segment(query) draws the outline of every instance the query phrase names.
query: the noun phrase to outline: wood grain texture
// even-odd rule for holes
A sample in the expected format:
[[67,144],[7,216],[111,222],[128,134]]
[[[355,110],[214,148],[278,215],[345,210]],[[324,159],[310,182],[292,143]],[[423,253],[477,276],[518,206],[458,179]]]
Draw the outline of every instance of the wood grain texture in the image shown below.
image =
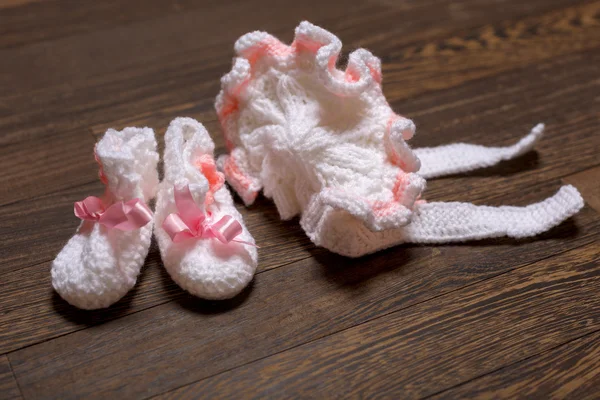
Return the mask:
[[557,347],[474,380],[443,392],[433,397],[435,399],[451,399],[467,397],[471,398],[486,399],[493,397],[499,399],[513,398],[517,395],[524,398],[549,398],[576,399],[580,400],[597,398],[597,391],[600,384],[600,332],[595,332]]
[[[542,179],[554,180],[597,163],[596,155],[600,150],[600,143],[594,134],[600,118],[594,103],[586,103],[574,109],[568,107],[582,95],[591,96],[598,90],[597,73],[594,62],[600,62],[600,51],[570,55],[559,62],[553,60],[517,71],[466,83],[457,88],[422,95],[411,101],[398,101],[398,109],[409,110],[408,115],[415,115],[420,130],[414,140],[417,147],[462,140],[491,145],[511,143],[529,128],[532,118],[530,112],[514,112],[535,105],[538,117],[549,122],[548,133],[535,152],[496,168],[479,171],[468,175],[430,181],[426,197],[431,200],[473,201],[477,203],[495,205],[506,204],[506,193],[517,193]],[[91,156],[93,139],[86,140],[88,150],[82,151],[78,141],[61,140],[59,136],[55,146],[70,147],[86,167],[75,164],[78,179],[95,181],[91,183],[0,208],[0,216],[6,221],[0,229],[0,252],[8,262],[3,266],[7,272],[27,266],[29,273],[37,276],[30,300],[19,298],[10,301],[25,301],[22,313],[13,314],[2,322],[9,324],[44,301],[47,306],[35,319],[19,325],[19,340],[10,342],[9,350],[78,329],[79,325],[58,317],[47,275],[48,264],[71,235],[78,222],[70,216],[72,203],[90,194],[100,193],[102,189],[96,178],[96,165]],[[250,229],[260,241],[261,270],[279,267],[311,256],[313,247],[301,231],[296,221],[279,222],[275,208],[262,197],[257,204],[249,209],[240,209]],[[138,290],[118,304],[115,311],[107,314],[107,320],[166,302],[176,289],[168,278],[162,279],[159,257],[151,258]],[[155,128],[160,140],[172,116],[192,110],[193,103],[183,103],[181,107],[172,107],[155,114],[149,112],[111,126],[119,128],[129,125],[149,125]],[[213,135],[221,153],[223,148],[217,121],[213,111],[193,115],[204,122]],[[522,205],[541,199],[558,188],[556,183],[554,187],[526,198],[509,196],[509,204]],[[56,188],[57,182],[50,179],[29,181],[30,187],[41,192],[48,191],[47,187]],[[52,171],[61,176],[65,185],[71,185],[73,178],[59,169]],[[98,138],[108,125],[100,124],[89,129]],[[27,273],[16,272],[7,276],[7,281],[20,281]],[[518,91],[511,83],[518,79],[525,79],[518,87],[524,94],[516,97]],[[495,132],[494,136],[483,136],[482,132]],[[65,163],[73,162],[70,157],[62,157]],[[37,247],[35,252],[28,251],[33,243]],[[547,92],[548,85],[553,85],[554,91]],[[41,146],[32,150],[37,152],[47,147]],[[40,229],[29,229],[38,222]],[[71,134],[64,137],[76,139],[77,135]],[[60,157],[53,164],[60,164]],[[546,72],[540,77],[539,70]],[[99,322],[104,319],[90,318]]]
[[[0,397],[24,394],[24,398],[191,397],[387,397],[391,398],[544,397],[600,398],[597,359],[600,314],[596,297],[599,282],[600,188],[600,107],[600,0],[489,0],[372,0],[361,2],[252,0],[215,3],[188,0],[74,1],[11,0],[0,3],[0,320]],[[511,145],[537,122],[546,122],[547,132],[534,151],[496,167],[427,182],[426,200],[463,201],[493,205],[526,205],[552,195],[563,182],[578,186],[587,204],[580,214],[544,235],[523,241],[501,239],[447,246],[401,246],[353,261],[314,247],[295,221],[280,222],[274,205],[262,196],[251,208],[237,206],[261,247],[259,271],[250,287],[232,301],[210,302],[192,298],[175,285],[165,271],[154,243],[135,289],[110,309],[84,313],[68,305],[50,288],[49,263],[76,229],[71,203],[102,191],[92,154],[93,145],[109,127],[150,126],[156,131],[161,148],[166,127],[175,116],[191,116],[203,122],[215,140],[219,154],[225,151],[213,105],[221,76],[230,69],[235,38],[259,28],[290,42],[294,27],[305,18],[336,33],[344,44],[341,66],[351,50],[365,45],[383,60],[385,94],[395,111],[414,119],[419,129],[410,144],[416,148],[460,141],[492,145]]]
[[[82,185],[72,188],[4,206],[0,208],[0,218],[3,222],[0,228],[0,258],[5,261],[0,267],[0,273],[5,274],[27,267],[50,261],[73,234],[80,221],[70,215],[74,203],[90,195],[101,195],[104,187],[96,178],[96,182]],[[90,175],[94,177],[97,163],[95,167],[90,167]],[[30,250],[35,247],[35,251]]]
[[[218,78],[228,69],[232,55],[231,44],[238,35],[247,31],[240,27],[238,32],[215,36],[223,42],[223,47],[213,48],[204,57],[199,46],[206,45],[206,41],[199,42],[190,32],[177,29],[195,29],[195,25],[166,20],[164,24],[151,32],[139,33],[141,27],[127,24],[125,32],[109,30],[102,38],[79,36],[71,38],[81,43],[52,42],[52,47],[47,49],[32,48],[31,52],[7,53],[5,58],[12,63],[5,68],[13,73],[7,84],[18,84],[22,94],[15,96],[13,91],[7,88],[10,123],[14,125],[16,116],[23,124],[41,117],[47,120],[51,116],[54,123],[65,129],[71,129],[86,122],[81,117],[90,115],[89,110],[104,118],[94,123],[112,123],[105,118],[119,118],[143,113],[153,113],[165,107],[192,102],[203,109],[212,108],[212,102],[218,90]],[[436,80],[455,86],[470,78],[450,70],[444,65],[457,63],[472,70],[481,68],[478,54],[466,54],[472,58],[460,62],[465,56],[461,51],[439,57],[414,56],[409,60],[404,60],[402,55],[386,61],[384,65],[387,95],[393,100],[397,97],[410,98],[424,91]],[[398,32],[398,37],[380,37],[372,33],[365,33],[359,26],[343,29],[339,21],[328,27],[339,33],[350,49],[362,43],[358,40],[373,35],[377,40],[368,45],[379,55],[377,44],[393,44],[396,50],[410,39],[410,32]],[[15,65],[36,66],[41,64],[61,75],[54,77],[47,73],[33,78],[49,80],[50,88],[44,90],[41,82],[34,83],[36,107],[31,107],[31,97],[23,87],[32,77],[32,72],[21,68],[17,71],[28,78],[21,81],[14,76]],[[517,64],[498,57],[495,62],[505,70],[539,61],[544,54],[533,40],[515,40],[505,39],[506,45],[523,47],[523,54],[531,54],[533,58],[521,58]],[[577,39],[592,47],[597,34],[596,27],[592,25],[580,30],[585,37]],[[128,38],[114,53],[108,48],[96,47],[109,45],[122,37]],[[421,68],[423,63],[447,69],[444,74]],[[164,42],[175,38],[189,38],[191,48],[187,49],[183,43]],[[110,54],[106,65],[100,64],[93,54]],[[450,23],[453,29],[459,21],[452,18],[441,18],[442,24]],[[291,36],[290,22],[284,25],[282,20],[281,26],[286,26],[284,40]],[[76,110],[80,113],[80,119],[63,118]],[[147,49],[141,44],[142,40],[151,42],[157,49]],[[355,19],[363,20],[364,10],[359,7]],[[75,51],[72,47],[89,47],[89,51]],[[62,63],[66,56],[73,59],[72,65]],[[170,95],[184,99],[174,104]],[[407,10],[403,10],[403,17],[410,20]],[[420,88],[406,91],[410,85]],[[448,36],[443,34],[436,30],[440,38]],[[61,64],[55,66],[49,65],[51,61]],[[53,60],[45,60],[49,55],[53,56]],[[573,52],[570,47],[562,52]],[[477,33],[477,27],[468,33]],[[168,104],[155,102],[169,100]],[[469,6],[462,10],[468,14]],[[197,57],[199,62],[194,62],[192,57]],[[157,35],[149,40],[148,35]],[[570,34],[563,32],[561,37]],[[69,84],[64,83],[67,76]],[[390,70],[386,68],[397,65]]]
[[[123,127],[115,124],[126,119],[127,124],[151,125],[161,115],[168,119],[182,113],[197,117],[210,110],[218,90],[219,78],[230,67],[231,46],[237,35],[260,26],[275,33],[284,32],[283,38],[289,40],[295,23],[282,20],[271,26],[272,22],[252,19],[253,26],[234,34],[229,30],[220,34],[213,32],[202,41],[197,41],[197,18],[192,18],[193,13],[175,14],[152,20],[157,26],[149,26],[144,22],[125,24],[122,28],[94,31],[12,50],[0,51],[0,56],[9,61],[0,67],[0,90],[2,86],[1,78],[6,77],[5,96],[0,102],[0,128],[11,129],[0,142],[21,146],[26,141],[45,144],[49,124],[57,131],[87,131],[91,127]],[[396,38],[378,36],[363,27],[372,20],[363,17],[367,11],[379,19],[390,18],[382,30],[389,24],[396,25],[397,15],[388,9],[365,5],[349,8],[346,20],[334,20],[329,28],[339,33],[350,49],[371,35],[375,35],[369,46],[376,54],[390,43],[406,52],[384,59],[385,92],[391,102],[409,98],[434,89],[455,87],[465,82],[503,71],[536,63],[557,56],[597,46],[600,29],[596,24],[597,2],[583,6],[569,7],[571,13],[584,22],[570,30],[544,29],[531,36],[502,35],[503,48],[486,47],[434,54],[415,52],[413,48],[404,46],[411,36],[411,32],[399,31]],[[39,191],[22,179],[10,178],[15,171],[11,169],[0,183],[16,189],[8,192],[2,204],[45,193],[42,186]],[[442,19],[443,23],[429,36],[432,44],[445,38],[463,21],[463,17]],[[521,25],[554,25],[565,11],[561,10],[519,20]],[[518,47],[523,56],[512,60],[498,57],[482,65],[481,51],[497,55]],[[404,19],[423,14],[422,6],[414,5],[398,11]],[[465,2],[459,15],[482,12],[474,2]],[[327,21],[328,13],[336,13],[340,6],[322,9],[314,22]],[[213,9],[211,18],[219,19],[231,9],[225,7]],[[68,158],[53,161],[58,170],[69,167]],[[8,165],[15,165],[15,154],[8,152],[2,157]],[[35,159],[36,155],[27,148],[19,159]],[[578,62],[584,67],[592,68],[597,58]],[[568,45],[557,48],[555,43],[584,43],[579,48]],[[397,110],[408,115],[411,109],[392,103]],[[44,182],[54,182],[60,188],[60,177],[51,176]],[[479,28],[474,25],[465,35],[478,35]],[[36,74],[32,71],[44,64],[45,74]],[[508,29],[494,17],[499,30]],[[314,5],[306,4],[305,13],[315,9]],[[452,9],[441,8],[442,12],[453,14]],[[525,89],[513,86],[513,90],[523,93]],[[107,58],[98,59],[97,54],[108,54]],[[515,14],[525,10],[515,6]],[[540,48],[539,41],[550,44]],[[450,65],[460,65],[459,69],[451,69]],[[522,130],[534,123],[529,120]],[[425,24],[440,20],[438,16]],[[65,152],[78,152],[66,147]],[[477,24],[477,17],[468,23]],[[348,26],[347,20],[357,23]],[[560,64],[561,57],[553,61]],[[560,71],[570,71],[566,66]]]
[[587,203],[598,212],[600,212],[600,166],[595,168],[592,168],[567,177],[562,180],[567,183],[571,184],[578,188]]
[[[11,255],[17,257],[5,265],[16,268],[3,273],[5,285],[0,286],[0,308],[7,311],[0,315],[0,349],[7,351],[80,329],[88,324],[96,324],[186,296],[175,286],[163,269],[157,249],[153,247],[135,290],[109,310],[91,313],[81,312],[69,306],[54,294],[50,285],[49,264],[55,254],[71,235],[77,224],[73,218],[61,218],[60,223],[52,224],[43,218],[70,215],[73,196],[83,197],[99,184],[92,184],[64,193],[46,196],[37,201],[26,202],[18,207],[5,207],[14,210],[4,218],[8,221],[4,236],[0,236],[7,245],[2,255],[8,259]],[[326,252],[311,245],[299,229],[297,221],[283,222],[277,220],[276,212],[264,199],[252,210],[239,210],[244,214],[249,227],[264,246],[260,249],[261,259],[259,271],[265,271]],[[524,261],[583,243],[590,243],[590,235],[600,228],[596,213],[586,208],[582,213],[556,231],[558,236],[551,235],[546,236],[554,242],[550,247],[547,243],[534,240],[539,246],[534,249],[527,248],[522,251],[534,252],[525,256]],[[34,212],[31,218],[47,228],[40,229],[39,236],[31,236],[28,243],[22,236],[12,236],[10,232],[14,221],[15,229],[28,217],[26,210],[41,208],[39,216]],[[532,188],[517,203],[525,204],[550,194],[555,190],[555,185],[549,185],[546,189]],[[506,203],[511,196],[500,199],[489,198],[487,202],[497,204]],[[514,246],[508,240],[503,254],[512,254]],[[34,252],[27,251],[32,242],[38,250]],[[422,250],[421,257],[430,257],[429,252]],[[335,262],[343,262],[343,258],[334,258]],[[490,246],[503,243],[495,240]],[[397,250],[403,252],[403,246]],[[47,239],[52,234],[52,240]]]
[[98,164],[93,160],[93,148],[95,141],[89,131],[80,131],[56,132],[52,131],[48,136],[31,141],[12,143],[1,146],[0,151],[0,183],[4,189],[0,201],[0,205],[8,204],[21,200],[90,182],[95,178]]
[[[405,246],[353,261],[327,253],[259,274],[251,288],[240,298],[217,305],[184,296],[167,303],[113,321],[11,353],[11,361],[26,396],[36,397],[44,393],[63,398],[96,395],[107,397],[118,392],[130,397],[142,397],[156,394],[334,333],[403,308],[412,308],[415,304],[481,281],[573,247],[572,240],[577,240],[579,247],[599,240],[598,214],[590,209],[572,224],[564,224],[546,236],[520,246],[511,241],[491,241],[472,246],[447,246],[435,247]],[[61,359],[61,365],[50,368],[48,362],[53,359]],[[133,378],[141,373],[148,379],[139,382]],[[584,226],[593,220],[593,226]]]
[[[112,0],[64,12],[68,8],[67,1],[44,3],[20,9],[14,9],[7,17],[6,29],[15,31],[22,37],[29,35],[38,36],[34,30],[43,30],[46,40],[16,49],[7,49],[0,54],[13,56],[6,68],[16,65],[28,68],[36,68],[22,64],[24,60],[43,62],[48,67],[48,75],[33,77],[34,81],[28,83],[4,79],[6,85],[27,84],[31,89],[44,84],[60,83],[57,78],[69,76],[71,80],[79,81],[108,67],[114,71],[126,66],[134,67],[158,60],[163,56],[172,56],[169,60],[177,65],[183,61],[181,57],[195,52],[205,60],[213,58],[211,54],[200,54],[207,51],[231,54],[232,44],[240,35],[253,30],[266,30],[286,40],[292,39],[294,26],[303,19],[327,25],[342,36],[349,46],[367,46],[381,54],[386,48],[376,46],[384,44],[398,50],[398,46],[460,29],[501,22],[506,19],[518,19],[531,14],[543,14],[573,4],[567,0],[538,0],[525,4],[495,0],[485,5],[475,0],[463,0],[453,5],[444,0],[420,1],[406,1],[400,6],[382,2],[359,2],[350,7],[343,1],[320,2],[315,0],[299,2],[284,2],[273,0],[264,0],[258,3],[240,1],[212,4],[209,10],[199,2],[185,1],[143,1],[128,2],[127,7],[123,7],[123,3]],[[83,49],[86,44],[92,52],[103,57],[90,57],[91,54],[74,54],[73,50]],[[66,55],[76,58],[65,66],[59,62]],[[19,77],[31,78],[29,69],[17,71]],[[76,30],[81,34],[62,37],[65,30]],[[38,27],[41,13],[50,20]],[[370,29],[375,22],[379,28],[376,32]],[[222,59],[222,65],[227,65],[231,59]],[[165,68],[166,59],[156,67]],[[113,17],[117,10],[122,21]],[[116,37],[120,39],[119,46],[114,46]],[[235,24],[220,22],[235,20]],[[50,55],[49,48],[57,52]],[[494,14],[488,11],[494,7]]]
[[42,0],[3,0],[5,1],[0,2],[0,8],[5,9],[24,5],[41,1]]
[[22,398],[16,381],[13,374],[8,358],[3,354],[0,358],[0,400],[14,400]]
[[291,392],[306,395],[317,392],[324,397],[342,397],[347,395],[393,397],[399,393],[411,398],[423,397],[494,370],[503,365],[523,359],[586,333],[600,330],[600,307],[595,292],[600,289],[600,249],[584,247],[532,265],[516,269],[483,282],[381,317],[327,337],[205,380],[200,383],[166,394],[166,398],[194,398],[196,394],[232,398],[242,392],[248,397],[281,397]]

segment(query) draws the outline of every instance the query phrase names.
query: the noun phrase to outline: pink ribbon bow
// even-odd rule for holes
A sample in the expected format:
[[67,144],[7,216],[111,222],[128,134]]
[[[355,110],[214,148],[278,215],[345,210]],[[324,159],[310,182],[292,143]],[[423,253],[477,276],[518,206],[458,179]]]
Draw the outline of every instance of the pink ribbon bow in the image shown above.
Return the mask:
[[143,201],[137,198],[131,200],[125,203],[121,201],[114,203],[107,208],[101,199],[93,196],[90,196],[85,199],[74,204],[74,212],[77,217],[83,220],[94,221],[106,226],[106,227],[118,229],[124,231],[129,231],[141,228],[152,220],[152,212]]
[[198,206],[194,200],[188,184],[181,188],[174,188],[174,194],[175,202],[178,212],[170,214],[164,221],[162,226],[171,238],[173,242],[180,242],[192,238],[215,238],[223,243],[235,242],[257,247],[255,244],[240,240],[234,239],[243,232],[242,225],[230,215],[225,215],[218,221],[214,223],[209,223],[206,219],[206,215]]

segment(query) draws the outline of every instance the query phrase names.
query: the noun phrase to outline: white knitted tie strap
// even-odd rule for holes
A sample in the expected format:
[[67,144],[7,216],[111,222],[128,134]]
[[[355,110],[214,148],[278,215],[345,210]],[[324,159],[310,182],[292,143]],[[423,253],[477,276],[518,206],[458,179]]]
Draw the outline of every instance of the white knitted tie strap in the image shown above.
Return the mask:
[[403,228],[406,242],[421,243],[442,243],[507,236],[514,238],[523,238],[537,235],[556,226],[579,211],[584,205],[583,200],[576,188],[570,185],[562,186],[555,195],[540,202],[523,207],[503,206],[499,207],[477,206],[469,203],[451,202],[436,202],[417,204],[410,224]]
[[532,149],[543,133],[545,125],[540,123],[534,127],[528,135],[524,137],[517,143],[511,146],[503,147],[487,147],[478,145],[462,143],[458,143],[436,147],[412,149],[421,161],[421,168],[417,173],[426,179],[470,171],[480,168],[492,166],[504,160],[508,160],[523,154]]
[[[576,213],[583,207],[583,200],[575,187],[569,185],[561,188],[557,194],[541,202],[524,207],[504,206],[500,207],[478,206],[469,203],[449,202],[416,203],[410,225],[405,226],[406,241],[422,243],[437,243],[478,239],[506,236],[514,238],[521,238],[537,235],[550,229]],[[419,175],[430,178],[469,171],[494,165],[501,161],[516,157],[530,150],[543,134],[544,124],[537,124],[530,133],[514,145],[505,147],[487,147],[478,145],[461,143],[429,148],[414,149],[422,164]]]

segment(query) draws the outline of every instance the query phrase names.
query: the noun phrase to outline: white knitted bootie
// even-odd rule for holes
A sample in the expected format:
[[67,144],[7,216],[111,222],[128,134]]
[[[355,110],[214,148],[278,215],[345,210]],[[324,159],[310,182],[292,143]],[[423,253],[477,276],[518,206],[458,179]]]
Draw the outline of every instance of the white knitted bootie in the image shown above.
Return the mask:
[[252,280],[257,264],[257,251],[254,240],[245,227],[241,216],[234,206],[232,198],[224,184],[223,174],[217,172],[213,156],[214,144],[203,125],[191,118],[177,118],[171,122],[165,136],[164,170],[165,176],[158,189],[155,219],[155,233],[165,267],[175,282],[180,286],[194,295],[207,299],[226,299],[235,296]]
[[53,262],[51,268],[52,284],[61,297],[74,306],[84,309],[95,309],[107,307],[119,300],[134,286],[149,249],[152,232],[152,213],[146,204],[154,196],[158,183],[156,142],[152,128],[126,128],[121,131],[109,129],[97,144],[95,150],[97,160],[100,166],[100,178],[107,188],[101,199],[91,196],[75,204],[75,213],[82,221],[76,233],[64,247]]
[[[529,151],[542,134],[544,125],[538,125],[514,146],[493,148],[467,144],[455,144],[433,148],[411,150],[406,142],[415,134],[415,124],[410,120],[393,112],[381,90],[381,61],[363,48],[350,53],[346,70],[339,70],[336,66],[342,45],[336,35],[303,21],[296,29],[294,42],[289,47],[265,32],[251,32],[241,37],[235,44],[236,57],[231,71],[221,79],[222,88],[215,105],[230,154],[219,159],[219,165],[231,185],[248,205],[252,203],[260,190],[274,201],[283,220],[301,214],[301,226],[314,243],[344,255],[358,256],[407,241],[424,242],[444,242],[506,235],[514,237],[533,235],[548,229],[579,210],[584,205],[576,189],[568,186],[551,200],[518,211],[503,207],[492,212],[489,207],[473,211],[474,206],[436,203],[424,205],[418,200],[425,188],[425,179],[490,166]],[[519,214],[519,219],[503,218]],[[518,225],[508,227],[507,221]]]

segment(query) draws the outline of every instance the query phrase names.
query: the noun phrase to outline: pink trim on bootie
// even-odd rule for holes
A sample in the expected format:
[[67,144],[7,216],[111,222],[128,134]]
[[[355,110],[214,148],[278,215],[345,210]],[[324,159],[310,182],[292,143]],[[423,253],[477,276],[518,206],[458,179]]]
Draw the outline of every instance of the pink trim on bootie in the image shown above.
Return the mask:
[[224,174],[218,171],[214,159],[211,155],[207,154],[202,154],[198,159],[196,163],[197,166],[208,181],[209,185],[209,189],[206,194],[205,201],[205,206],[211,205],[214,201],[214,193],[222,187],[225,181]]

